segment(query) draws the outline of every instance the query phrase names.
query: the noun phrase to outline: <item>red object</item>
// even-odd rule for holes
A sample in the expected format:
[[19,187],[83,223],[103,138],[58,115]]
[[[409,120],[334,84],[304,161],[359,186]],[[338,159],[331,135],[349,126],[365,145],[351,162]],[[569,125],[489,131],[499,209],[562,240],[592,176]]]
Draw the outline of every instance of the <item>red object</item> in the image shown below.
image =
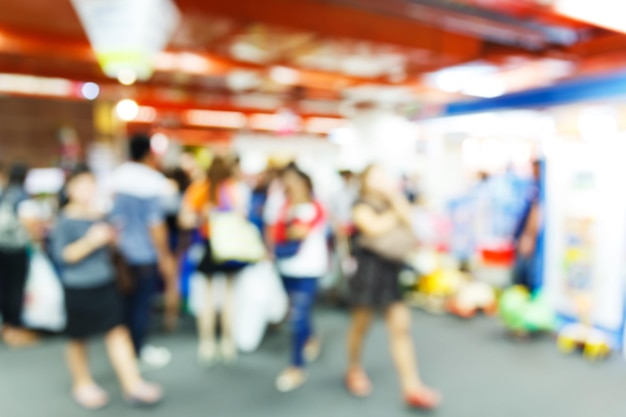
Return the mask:
[[507,266],[513,264],[515,257],[515,250],[512,245],[509,245],[498,248],[484,248],[480,250],[482,261],[486,264]]
[[288,228],[292,226],[305,226],[310,230],[320,225],[325,220],[325,213],[323,208],[319,202],[315,201],[313,203],[315,207],[316,213],[315,217],[310,222],[303,222],[299,220],[290,220],[288,215],[291,204],[288,202],[283,206],[279,215],[278,220],[274,228],[274,237],[276,243],[283,243],[289,240],[287,236]]

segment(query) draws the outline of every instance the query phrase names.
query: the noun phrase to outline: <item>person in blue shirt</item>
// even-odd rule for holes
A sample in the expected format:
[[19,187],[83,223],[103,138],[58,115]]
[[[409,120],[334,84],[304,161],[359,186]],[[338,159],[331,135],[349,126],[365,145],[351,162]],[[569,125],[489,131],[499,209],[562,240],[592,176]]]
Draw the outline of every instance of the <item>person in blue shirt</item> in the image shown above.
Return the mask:
[[530,290],[534,290],[537,284],[535,274],[537,258],[538,241],[541,230],[541,208],[540,203],[541,171],[541,162],[537,160],[533,162],[533,184],[530,189],[522,215],[514,233],[514,242],[516,250],[516,258],[513,275],[513,284],[523,286]]
[[163,202],[171,188],[165,176],[156,170],[157,161],[151,150],[150,138],[144,135],[137,135],[131,138],[129,145],[130,161],[123,164],[115,171],[113,180],[114,202],[111,219],[119,234],[118,247],[123,258],[128,265],[133,279],[132,289],[126,296],[126,324],[130,331],[136,353],[146,365],[158,368],[167,365],[172,357],[166,349],[145,345],[150,321],[151,302],[160,278],[164,280],[166,288],[166,325],[171,327],[175,325],[178,301],[177,268],[175,257],[170,249]]

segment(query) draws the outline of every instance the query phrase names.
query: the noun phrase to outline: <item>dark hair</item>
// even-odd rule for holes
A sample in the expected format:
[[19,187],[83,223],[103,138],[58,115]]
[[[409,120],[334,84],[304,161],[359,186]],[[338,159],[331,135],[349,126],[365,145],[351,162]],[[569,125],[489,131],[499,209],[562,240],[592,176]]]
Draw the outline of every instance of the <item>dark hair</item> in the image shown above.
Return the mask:
[[92,175],[93,173],[86,164],[78,164],[68,175],[64,185],[60,191],[58,196],[59,204],[60,208],[65,208],[69,203],[69,197],[67,188],[69,183],[76,179],[78,177],[85,174]]
[[19,162],[11,165],[8,175],[8,185],[13,186],[17,186],[22,187],[26,179],[29,169],[29,167],[24,163]]
[[314,191],[314,186],[311,177],[294,164],[291,164],[284,170],[283,175],[289,173],[293,173],[302,180],[305,184],[310,195],[312,196]]
[[66,183],[68,183],[73,180],[80,176],[87,174],[88,175],[92,175],[93,177],[93,173],[86,164],[78,164],[70,173],[67,178]]
[[149,137],[145,134],[135,134],[130,138],[129,145],[129,156],[132,161],[136,162],[140,162],[142,161],[151,154],[151,142]]
[[209,182],[210,192],[210,202],[216,205],[219,203],[219,186],[232,177],[232,169],[233,165],[223,156],[216,156],[213,160],[208,170],[207,174]]

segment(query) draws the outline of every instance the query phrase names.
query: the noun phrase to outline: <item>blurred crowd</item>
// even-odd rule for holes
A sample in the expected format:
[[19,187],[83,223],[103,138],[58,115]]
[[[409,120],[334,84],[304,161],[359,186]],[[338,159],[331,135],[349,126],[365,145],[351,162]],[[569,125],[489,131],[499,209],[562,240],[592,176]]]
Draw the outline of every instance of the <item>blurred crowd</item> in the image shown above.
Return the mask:
[[[418,245],[417,234],[435,246],[444,246],[431,219],[424,220],[419,185],[414,179],[394,180],[381,165],[371,165],[362,172],[339,171],[340,187],[329,200],[321,202],[311,177],[291,161],[270,161],[264,171],[252,177],[243,175],[237,155],[215,154],[208,169],[203,169],[191,154],[181,154],[175,167],[164,172],[147,136],[137,135],[128,141],[128,159],[104,180],[80,164],[65,172],[62,189],[51,195],[29,195],[25,186],[29,172],[28,166],[17,163],[0,170],[0,307],[3,342],[12,347],[28,346],[54,333],[67,336],[67,365],[73,381],[71,392],[74,400],[87,409],[98,409],[110,402],[107,394],[91,376],[88,359],[88,340],[101,335],[126,400],[133,405],[154,405],[162,400],[165,389],[142,379],[142,369],[167,367],[172,357],[167,349],[149,344],[154,305],[161,305],[165,329],[175,331],[181,314],[192,312],[197,322],[199,365],[236,362],[239,349],[252,350],[262,335],[264,323],[252,324],[263,315],[253,307],[265,293],[274,311],[267,314],[267,322],[280,323],[286,316],[292,337],[288,365],[275,379],[276,388],[283,393],[295,390],[307,381],[306,367],[316,360],[324,343],[314,325],[314,307],[320,293],[351,308],[351,325],[346,329],[348,358],[343,376],[348,392],[359,397],[369,396],[373,388],[361,359],[366,334],[376,312],[381,311],[389,330],[391,352],[407,405],[417,408],[434,408],[441,398],[420,379],[410,332],[410,312],[401,292],[400,278],[410,254]],[[518,269],[529,268],[539,227],[537,191],[523,208],[514,239],[525,262]],[[518,283],[527,284],[522,272]],[[463,259],[463,242],[457,251]],[[476,187],[487,182],[483,177]]]

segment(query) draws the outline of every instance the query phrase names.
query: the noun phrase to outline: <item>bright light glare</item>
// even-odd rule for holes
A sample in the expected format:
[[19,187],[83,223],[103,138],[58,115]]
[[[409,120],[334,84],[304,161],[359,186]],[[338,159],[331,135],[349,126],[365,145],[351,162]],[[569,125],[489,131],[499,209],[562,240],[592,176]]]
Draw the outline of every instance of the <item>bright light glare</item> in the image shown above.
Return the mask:
[[560,14],[578,20],[590,23],[594,25],[626,33],[626,20],[624,20],[623,7],[623,2],[614,0],[556,0],[554,7],[555,11]]
[[468,64],[444,69],[427,75],[426,82],[441,90],[452,93],[462,93],[468,95],[485,98],[490,98],[500,96],[506,92],[506,85],[504,81],[498,78],[497,72],[497,68],[490,64],[478,63]]
[[285,67],[277,66],[271,68],[269,74],[271,79],[277,83],[287,85],[292,85],[296,84],[299,80],[299,75],[298,71]]
[[137,103],[133,100],[129,99],[124,99],[119,102],[116,106],[115,111],[117,116],[122,120],[126,121],[130,121],[135,119],[139,113],[139,107]]
[[169,139],[165,134],[161,133],[155,133],[151,138],[151,148],[153,152],[159,155],[162,155],[166,153],[169,146]]
[[348,127],[341,127],[333,129],[329,132],[328,138],[330,142],[339,145],[348,145],[356,143],[358,140],[355,130]]
[[488,77],[490,78],[482,78],[476,80],[466,87],[462,89],[462,93],[467,95],[484,98],[492,98],[497,97],[503,95],[506,91],[506,87],[505,83],[501,80],[497,78]]
[[344,119],[337,118],[321,117],[312,117],[307,120],[305,129],[308,133],[319,134],[323,134],[331,132],[334,129],[342,127],[345,123]]
[[117,77],[119,82],[124,85],[130,85],[134,84],[137,80],[138,77],[136,72],[135,71],[131,69],[125,68],[126,69],[121,69],[118,73]]
[[188,124],[199,126],[206,126],[237,129],[245,126],[247,122],[246,116],[240,112],[201,110],[190,110],[185,113],[185,118]]
[[93,100],[95,99],[99,96],[100,90],[99,86],[95,83],[92,82],[88,82],[82,85],[81,92],[83,96],[83,97],[89,100]]
[[617,134],[618,130],[618,122],[615,114],[609,109],[587,109],[582,112],[578,121],[578,127],[582,138],[588,140],[600,140],[610,138]]

